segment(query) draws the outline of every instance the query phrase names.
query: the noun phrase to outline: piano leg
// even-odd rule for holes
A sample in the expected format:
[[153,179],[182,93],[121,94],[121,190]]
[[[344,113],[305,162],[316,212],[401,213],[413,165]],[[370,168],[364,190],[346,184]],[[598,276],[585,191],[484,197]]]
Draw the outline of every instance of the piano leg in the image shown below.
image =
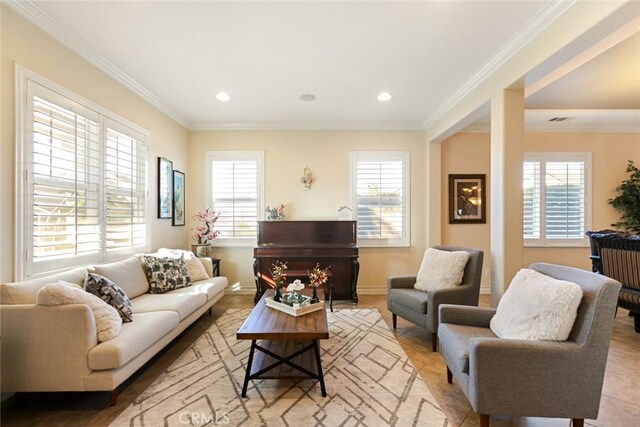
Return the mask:
[[357,284],[359,272],[359,262],[357,258],[352,260],[352,279],[351,288],[353,304],[357,305],[358,301],[357,288]]

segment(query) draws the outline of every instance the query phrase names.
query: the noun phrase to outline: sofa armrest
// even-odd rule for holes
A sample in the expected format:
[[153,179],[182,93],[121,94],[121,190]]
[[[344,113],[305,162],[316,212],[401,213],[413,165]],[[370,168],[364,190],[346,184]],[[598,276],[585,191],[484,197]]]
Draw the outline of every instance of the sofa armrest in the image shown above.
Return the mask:
[[405,288],[403,289],[409,288],[413,288],[416,282],[416,276],[396,276],[387,278],[387,291],[390,291],[392,289]]
[[461,305],[441,304],[439,307],[439,323],[447,323],[467,326],[482,327],[488,328],[491,320],[496,313],[496,309],[492,308],[484,308],[472,306]]
[[198,257],[198,258],[202,263],[208,276],[211,277],[213,276],[213,262],[211,257]]
[[96,325],[93,314],[86,304],[71,304],[57,306],[19,305],[0,305],[1,338],[2,342],[0,354],[2,360],[1,369],[2,391],[10,392],[33,391],[84,391],[84,378],[91,372],[88,366],[88,351],[97,345]]

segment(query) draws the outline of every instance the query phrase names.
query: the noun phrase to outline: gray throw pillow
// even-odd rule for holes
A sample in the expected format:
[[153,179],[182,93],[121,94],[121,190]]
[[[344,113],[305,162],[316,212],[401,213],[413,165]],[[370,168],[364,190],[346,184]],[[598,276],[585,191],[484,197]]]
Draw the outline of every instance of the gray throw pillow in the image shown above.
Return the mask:
[[123,290],[116,284],[107,278],[95,273],[88,273],[85,278],[83,286],[84,290],[100,298],[105,302],[116,309],[123,322],[133,322],[132,313],[133,315],[132,305],[129,299]]
[[144,268],[149,284],[149,292],[152,294],[161,294],[172,290],[191,286],[192,282],[186,267],[183,256],[179,258],[165,257],[160,257],[144,255]]

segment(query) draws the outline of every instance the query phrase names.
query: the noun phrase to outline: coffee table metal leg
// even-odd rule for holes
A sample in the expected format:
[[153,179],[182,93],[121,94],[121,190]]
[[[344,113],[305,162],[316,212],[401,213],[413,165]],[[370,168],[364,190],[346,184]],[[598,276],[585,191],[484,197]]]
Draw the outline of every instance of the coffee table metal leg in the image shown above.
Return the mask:
[[321,362],[319,347],[319,341],[315,339],[314,344],[314,350],[316,361],[318,374],[318,378],[320,382],[321,389],[321,393],[323,397],[327,396],[325,385],[323,372]]
[[250,379],[253,360],[255,348],[256,348],[256,340],[252,340],[252,342],[248,361],[247,368],[244,380],[242,392],[241,397],[246,397],[249,379]]

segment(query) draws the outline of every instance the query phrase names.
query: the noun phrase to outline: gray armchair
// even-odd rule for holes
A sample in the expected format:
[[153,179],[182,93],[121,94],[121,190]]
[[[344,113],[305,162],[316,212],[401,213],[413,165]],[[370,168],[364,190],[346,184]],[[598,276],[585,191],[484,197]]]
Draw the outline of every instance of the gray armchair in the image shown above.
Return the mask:
[[431,292],[424,292],[413,288],[416,281],[416,276],[389,277],[387,283],[387,308],[392,312],[393,328],[396,329],[397,321],[397,315],[430,331],[432,335],[432,350],[437,352],[438,308],[440,304],[478,305],[483,258],[483,252],[475,249],[447,246],[434,246],[435,249],[446,251],[467,251],[470,256],[465,268],[462,284],[454,288],[443,289]]
[[614,315],[620,283],[601,275],[569,267],[538,263],[528,267],[556,279],[571,281],[580,285],[584,293],[573,328],[568,340],[563,342],[502,339],[495,336],[488,327],[496,309],[447,305],[440,306],[440,325],[438,331],[441,353],[447,365],[447,379],[450,384],[454,377],[474,409],[480,415],[481,427],[489,427],[489,415],[502,415],[565,418],[572,418],[574,427],[583,427],[585,418],[597,419]]

